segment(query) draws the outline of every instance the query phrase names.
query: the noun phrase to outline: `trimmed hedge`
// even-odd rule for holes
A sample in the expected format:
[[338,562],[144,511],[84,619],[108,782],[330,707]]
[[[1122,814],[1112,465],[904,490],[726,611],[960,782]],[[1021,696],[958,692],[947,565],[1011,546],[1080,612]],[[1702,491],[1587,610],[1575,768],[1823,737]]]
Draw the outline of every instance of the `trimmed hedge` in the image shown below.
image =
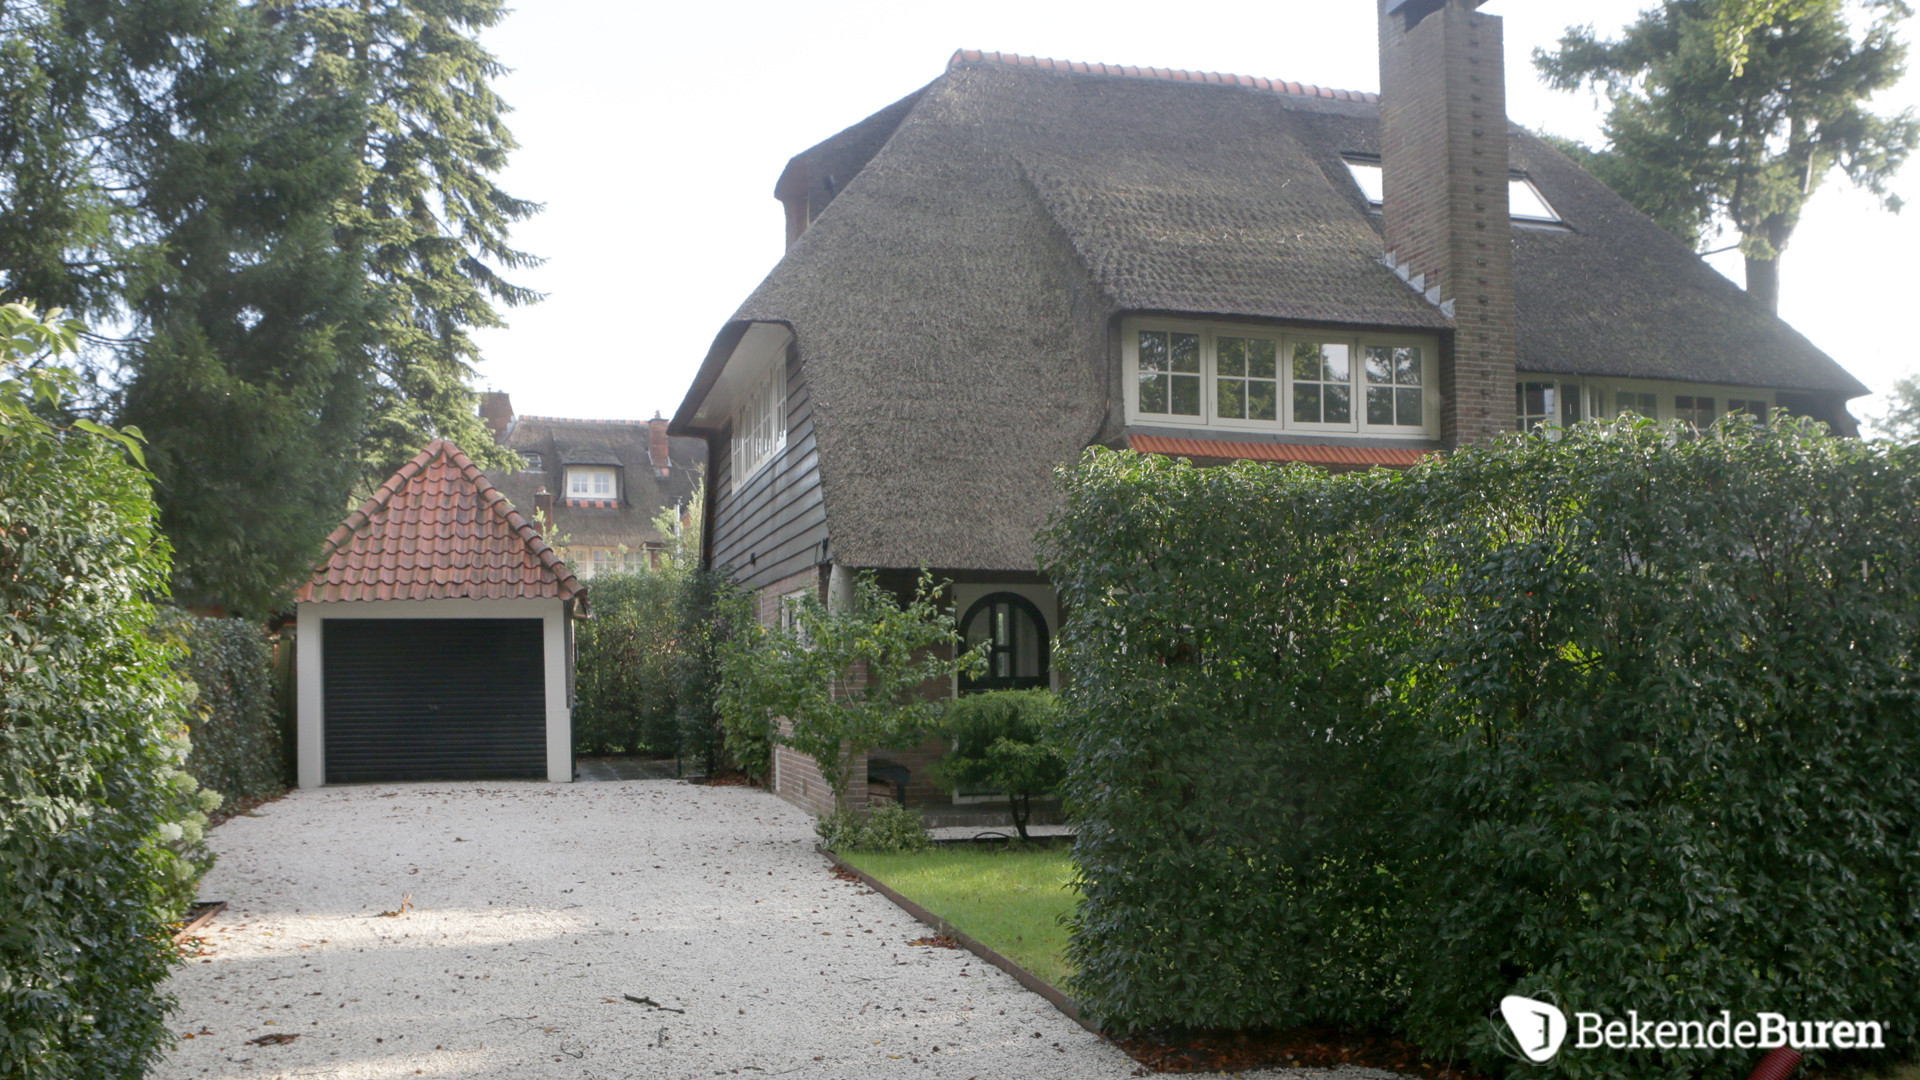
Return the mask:
[[202,619],[175,611],[163,621],[167,633],[178,639],[185,652],[180,671],[197,687],[197,697],[188,717],[191,748],[184,767],[204,786],[230,799],[249,799],[278,794],[290,786],[287,764],[286,727],[276,682],[273,652],[260,625],[240,619]]
[[678,684],[681,677],[676,644],[680,634],[682,575],[660,572],[598,573],[591,582],[592,617],[576,624],[576,704],[574,714],[574,744],[577,754],[592,755],[620,753],[667,757],[679,752]]
[[[1508,992],[1557,1001],[1564,1009],[1687,1021],[1770,1009],[1798,1019],[1881,1020],[1893,1055],[1920,1051],[1920,607],[1920,450],[1829,438],[1795,423],[1730,423],[1701,438],[1642,421],[1577,427],[1558,442],[1519,436],[1406,470],[1342,474],[1246,463],[1214,468],[1097,449],[1063,478],[1066,507],[1043,537],[1067,613],[1059,650],[1070,677],[1063,699],[1083,896],[1071,948],[1080,1006],[1112,1029],[1282,1027],[1310,1023],[1392,1027],[1436,1054],[1498,1073],[1508,1063],[1489,1015]],[[1758,1054],[1566,1050],[1537,1073],[1573,1077],[1743,1076]]]
[[139,1077],[170,1043],[164,982],[176,955],[168,925],[180,916],[208,862],[200,834],[214,799],[177,767],[185,755],[184,720],[190,692],[172,671],[176,652],[150,631],[155,612],[147,597],[165,594],[169,561],[145,477],[126,463],[123,451],[101,438],[0,428],[0,914],[0,1075],[15,1080],[62,1080]]

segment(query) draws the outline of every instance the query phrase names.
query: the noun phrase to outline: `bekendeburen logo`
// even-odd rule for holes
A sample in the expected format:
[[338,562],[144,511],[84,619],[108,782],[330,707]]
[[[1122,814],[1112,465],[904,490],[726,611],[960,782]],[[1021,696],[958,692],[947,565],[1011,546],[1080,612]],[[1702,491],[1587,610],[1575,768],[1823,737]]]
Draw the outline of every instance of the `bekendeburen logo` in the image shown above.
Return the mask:
[[[1625,1020],[1591,1012],[1574,1013],[1572,1049],[1743,1050],[1788,1047],[1798,1051],[1840,1049],[1883,1049],[1886,1043],[1883,1022],[1843,1020],[1797,1021],[1775,1012],[1755,1012],[1750,1019],[1735,1020],[1731,1010],[1721,1010],[1716,1018],[1705,1020],[1643,1020],[1636,1010],[1629,1010]],[[1570,1029],[1566,1013],[1552,1003],[1510,994],[1500,1002],[1500,1010],[1520,1054],[1535,1064],[1551,1060],[1562,1048]]]

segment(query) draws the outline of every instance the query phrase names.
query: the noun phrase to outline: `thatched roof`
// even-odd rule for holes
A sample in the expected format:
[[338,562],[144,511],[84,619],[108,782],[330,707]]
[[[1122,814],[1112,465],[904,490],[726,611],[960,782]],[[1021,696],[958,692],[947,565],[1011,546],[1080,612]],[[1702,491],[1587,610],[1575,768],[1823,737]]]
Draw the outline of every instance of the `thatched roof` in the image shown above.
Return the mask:
[[[673,428],[688,434],[712,431],[694,418],[747,324],[783,323],[793,330],[817,427],[821,480],[836,560],[855,566],[1033,569],[1032,537],[1055,503],[1050,472],[1094,442],[1120,442],[1117,314],[1155,312],[1442,332],[1450,322],[1381,264],[1380,222],[1348,175],[1342,155],[1378,153],[1378,105],[1368,96],[1237,77],[1140,69],[1100,69],[962,52],[933,84],[795,158],[781,184],[806,183],[818,218],[719,334]],[[1867,390],[1823,353],[1550,146],[1514,127],[1511,156],[1564,218],[1567,229],[1514,227],[1520,369],[1528,371],[1726,383],[1852,397]]]

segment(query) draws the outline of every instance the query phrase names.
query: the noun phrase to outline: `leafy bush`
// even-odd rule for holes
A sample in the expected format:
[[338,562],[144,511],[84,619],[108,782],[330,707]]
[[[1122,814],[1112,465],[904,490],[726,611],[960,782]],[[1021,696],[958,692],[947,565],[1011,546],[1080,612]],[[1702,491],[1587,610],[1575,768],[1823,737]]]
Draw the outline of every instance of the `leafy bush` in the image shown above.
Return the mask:
[[758,731],[747,725],[729,724],[719,705],[718,651],[753,619],[751,597],[731,584],[725,572],[694,570],[687,574],[682,593],[679,647],[676,671],[680,754],[698,761],[710,777],[735,767],[757,782],[766,778],[771,762],[770,726],[761,721]]
[[853,850],[886,853],[905,853],[928,850],[934,845],[920,812],[897,804],[890,804],[876,809],[864,818],[850,811],[841,809],[816,820],[816,832],[825,848],[837,851]]
[[1057,739],[1058,703],[1051,691],[1036,689],[967,695],[951,701],[947,707],[940,733],[953,740],[953,750],[931,767],[933,778],[951,792],[966,788],[985,788],[1003,792],[1008,798],[1017,831],[1026,840],[1032,798],[1055,793],[1066,774],[1065,754]]
[[[1237,464],[1214,469],[1097,450],[1065,479],[1066,507],[1045,538],[1067,616],[1060,649],[1071,678],[1062,700],[1084,896],[1072,945],[1081,1007],[1116,1029],[1278,1027],[1309,1023],[1392,1025],[1436,1054],[1496,1072],[1505,1066],[1487,1015],[1508,992],[1557,1001],[1565,1010],[1688,1020],[1772,1010],[1792,1017],[1882,1020],[1891,1053],[1913,1055],[1920,1010],[1920,722],[1920,450],[1828,438],[1789,422],[1728,424],[1699,439],[1644,421],[1577,428],[1557,442],[1519,436],[1390,475]],[[1539,1073],[1573,1077],[1729,1077],[1753,1063],[1710,1052],[1564,1051]]]
[[576,706],[574,712],[574,741],[576,752],[588,755],[621,753],[674,756],[679,750],[677,641],[681,630],[682,577],[674,574],[643,572],[596,574],[591,583],[592,618],[576,623]]
[[[903,603],[879,584],[871,572],[860,575],[846,604],[829,606],[809,591],[793,608],[794,628],[767,628],[749,622],[719,651],[721,711],[751,738],[766,737],[812,757],[843,810],[853,763],[866,749],[913,740],[939,715],[940,703],[922,692],[923,683],[949,678],[959,666],[975,662],[973,653],[960,653],[961,641],[950,615],[942,610],[931,574],[922,571],[913,595]],[[789,721],[786,733],[775,728],[776,717]]]
[[191,748],[184,767],[202,785],[231,799],[249,799],[276,794],[289,786],[283,716],[274,679],[274,656],[260,625],[240,619],[200,619],[176,610],[162,617],[164,632],[180,644],[184,653],[182,671],[198,691],[188,719]]
[[[167,925],[179,917],[207,863],[200,833],[214,798],[182,770],[187,689],[172,671],[175,652],[149,631],[155,615],[148,597],[165,593],[169,548],[158,532],[147,477],[128,464],[119,446],[51,421],[68,381],[39,372],[0,373],[0,853],[0,1075],[21,1080],[86,1080],[140,1076],[171,1041],[163,1022],[170,1002],[162,986],[175,955]],[[11,370],[22,353],[55,345],[29,309],[10,304],[0,311],[0,347]]]

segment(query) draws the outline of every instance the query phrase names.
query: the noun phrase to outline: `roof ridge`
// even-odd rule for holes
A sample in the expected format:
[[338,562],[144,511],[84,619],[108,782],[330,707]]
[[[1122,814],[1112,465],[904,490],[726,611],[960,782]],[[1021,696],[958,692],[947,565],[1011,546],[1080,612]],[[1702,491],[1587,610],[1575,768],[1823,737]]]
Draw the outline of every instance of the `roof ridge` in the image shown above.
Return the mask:
[[648,425],[652,421],[643,419],[615,419],[568,417],[523,414],[515,418],[519,420],[535,420],[553,422]]
[[564,599],[579,598],[582,616],[587,613],[586,587],[530,523],[456,444],[437,437],[379,486],[373,494],[336,527],[323,543],[323,550],[313,569],[315,574],[324,572],[334,557],[423,470],[442,458],[473,485],[482,504],[513,532],[553,578]]
[[1378,93],[1328,88],[1310,84],[1228,73],[1190,71],[1177,69],[1071,61],[979,50],[957,49],[947,64],[949,71],[969,63],[986,63],[1087,74],[1144,78],[1241,86],[1284,94],[1377,104],[1379,99]]

